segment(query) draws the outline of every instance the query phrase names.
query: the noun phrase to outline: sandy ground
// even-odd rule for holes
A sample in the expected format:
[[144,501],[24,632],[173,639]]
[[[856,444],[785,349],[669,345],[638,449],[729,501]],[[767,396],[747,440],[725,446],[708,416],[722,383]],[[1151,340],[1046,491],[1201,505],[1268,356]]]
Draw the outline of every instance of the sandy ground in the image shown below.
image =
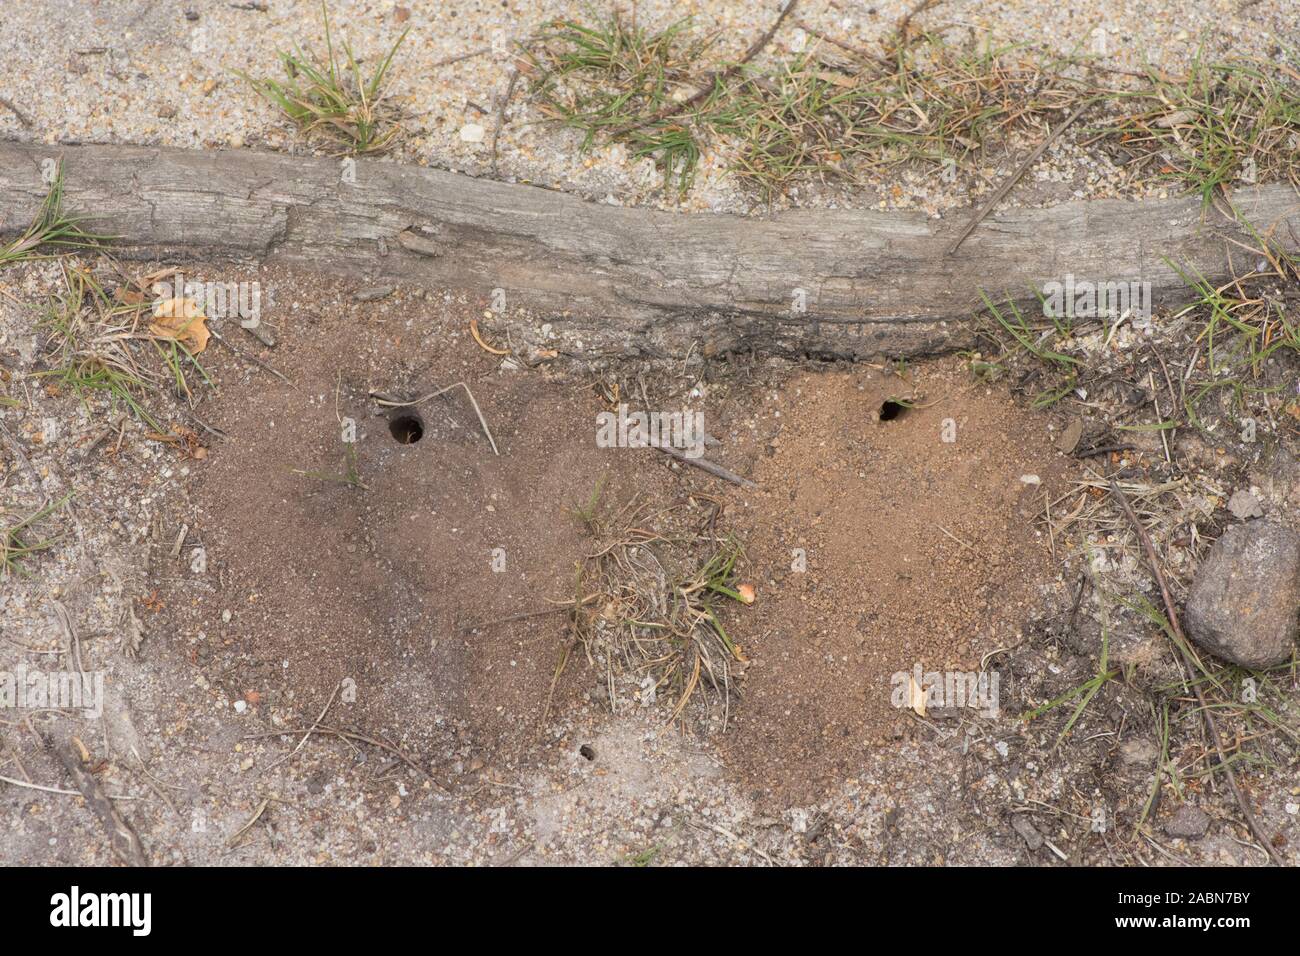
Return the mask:
[[[8,436],[2,496],[6,516],[75,494],[41,529],[59,539],[0,586],[0,669],[82,666],[105,677],[103,719],[48,708],[4,713],[1,862],[113,863],[106,835],[78,797],[37,790],[66,785],[40,734],[82,742],[101,789],[118,800],[155,863],[995,864],[1257,862],[1228,806],[1196,784],[1182,795],[1213,815],[1203,839],[1167,839],[1159,829],[1180,802],[1166,795],[1141,840],[1129,829],[1147,801],[1161,746],[1142,688],[1172,678],[1148,627],[1110,611],[1113,658],[1144,669],[1141,682],[1113,686],[1082,718],[1068,747],[1055,746],[1066,713],[1026,724],[1018,716],[1089,677],[1105,612],[1091,596],[1075,622],[1065,562],[1084,542],[1046,539],[1021,476],[1031,469],[1053,488],[1079,467],[1053,448],[1067,417],[1031,412],[1001,384],[973,385],[961,362],[810,373],[780,362],[631,370],[660,402],[697,401],[722,444],[711,456],[763,482],[760,491],[734,489],[646,450],[600,451],[582,422],[602,404],[591,380],[554,369],[512,370],[471,342],[465,323],[484,303],[411,289],[359,305],[347,285],[275,272],[259,273],[291,310],[275,323],[282,344],[259,353],[296,383],[290,386],[223,349],[203,353],[213,381],[193,411],[159,399],[158,414],[198,433],[189,449],[150,440],[147,427],[30,375],[44,367],[44,336],[30,307],[59,276],[53,263],[13,271],[0,297],[0,353],[17,406],[0,409]],[[574,656],[547,711],[548,684],[570,638],[559,615],[461,631],[566,595],[563,566],[588,548],[571,511],[604,470],[612,508],[635,490],[652,507],[712,508],[751,548],[743,567],[760,600],[723,618],[747,661],[725,734],[715,708],[669,725],[669,699],[646,700],[633,673],[608,683],[602,661]],[[1224,497],[1235,486],[1256,487],[1270,515],[1293,515],[1295,461],[1218,455],[1189,434],[1176,447],[1208,471],[1204,509],[1170,521],[1222,522]],[[924,719],[893,706],[891,676],[915,658],[927,668],[993,667],[1003,678],[999,714],[937,709]],[[464,402],[425,410],[426,438],[403,448],[365,405],[368,386],[420,389],[456,375],[471,383],[504,452],[493,458]],[[1281,740],[1268,745],[1276,765],[1247,773],[1261,818],[1297,845],[1291,754]],[[338,413],[359,417],[361,490],[318,477],[339,472]],[[918,404],[894,421],[875,421],[872,413],[904,389]],[[1135,561],[1110,565],[1116,586],[1150,588]],[[324,723],[364,737],[303,736],[325,710]],[[495,543],[513,555],[508,575],[488,570]],[[791,574],[790,547],[807,550],[807,571]],[[207,269],[213,280],[247,279],[251,273]],[[940,437],[949,417],[961,437],[950,447]],[[1158,439],[1145,435],[1145,460],[1159,460]]]
[[[2,91],[30,123],[0,108],[0,134],[38,141],[125,142],[195,148],[303,148],[288,125],[235,74],[280,75],[277,52],[301,44],[324,49],[320,7],[312,0],[272,0],[264,13],[220,0],[168,3],[139,0],[35,0],[0,11],[0,61],[13,65]],[[508,88],[513,48],[553,17],[590,18],[590,7],[578,2],[338,2],[329,4],[336,35],[351,37],[359,56],[378,58],[407,26],[411,31],[392,69],[392,95],[410,117],[411,138],[392,158],[481,176],[491,173],[498,100]],[[1192,2],[983,3],[953,1],[922,14],[918,23],[957,39],[989,37],[994,44],[1025,43],[1061,53],[1091,54],[1104,34],[1104,63],[1124,70],[1153,66],[1177,74],[1195,58],[1270,57],[1300,39],[1289,0],[1199,0]],[[687,210],[742,211],[753,206],[718,157],[705,153],[696,185],[683,203],[661,193],[656,176],[631,162],[621,145],[580,154],[578,136],[544,123],[521,87],[512,98],[498,142],[498,176],[571,191],[602,202],[664,205]],[[874,179],[853,192],[804,184],[786,200],[799,205],[848,205],[922,209],[934,214],[969,205],[997,187],[1016,165],[1016,156],[994,156],[972,174],[949,184],[929,173]],[[1059,140],[1007,202],[1013,205],[1112,196],[1128,188],[1105,158],[1079,144],[1084,131],[1074,131]],[[691,14],[702,31],[720,29],[725,51],[742,52],[775,18],[777,4],[643,2],[633,5],[639,22],[660,27]],[[798,7],[798,19],[836,39],[871,47],[890,34],[912,3],[858,3],[809,0]],[[787,23],[763,56],[788,57],[796,28]],[[463,142],[460,131],[469,123],[485,127],[482,142]],[[488,51],[450,64],[451,59],[483,49]]]
[[[31,310],[58,278],[50,263],[4,273],[0,291],[0,358],[14,406],[0,406],[0,418],[22,453],[6,452],[0,497],[7,517],[76,492],[56,517],[59,545],[33,559],[33,576],[0,582],[0,668],[69,660],[69,637],[56,608],[67,610],[87,665],[106,674],[105,716],[0,714],[0,767],[1,863],[113,863],[102,828],[77,797],[36,788],[68,785],[30,721],[79,737],[104,791],[120,800],[155,863],[762,864],[1259,863],[1227,801],[1197,785],[1182,795],[1214,818],[1204,839],[1167,838],[1160,828],[1176,807],[1161,804],[1146,835],[1116,829],[1142,810],[1161,751],[1146,698],[1120,687],[1081,721],[1078,747],[1054,747],[1065,715],[1025,725],[1014,716],[1080,683],[1095,665],[1100,610],[1089,602],[1077,630],[1064,626],[1074,585],[1055,564],[1034,581],[1038,605],[998,640],[966,647],[955,635],[930,635],[916,645],[957,665],[995,651],[1007,678],[1002,719],[911,720],[874,699],[864,728],[855,692],[882,694],[887,668],[859,638],[814,633],[793,655],[779,644],[803,614],[870,633],[870,622],[848,622],[838,592],[786,580],[786,548],[806,539],[835,554],[841,589],[851,580],[854,538],[827,533],[822,512],[852,519],[861,537],[889,534],[892,522],[846,504],[841,493],[882,450],[860,434],[859,380],[828,382],[793,409],[778,396],[803,371],[776,363],[721,371],[705,408],[736,423],[731,465],[765,478],[793,501],[786,521],[750,520],[757,580],[779,590],[770,625],[736,623],[758,665],[753,708],[738,725],[743,755],[716,738],[666,728],[662,710],[631,706],[613,717],[593,671],[573,668],[539,744],[516,746],[563,638],[561,628],[519,628],[517,648],[494,644],[492,668],[523,681],[506,701],[465,693],[420,712],[384,700],[333,705],[332,718],[394,743],[421,771],[372,744],[317,735],[292,753],[329,698],[337,674],[312,666],[310,618],[293,617],[294,599],[322,583],[342,588],[350,555],[372,562],[368,587],[403,569],[383,540],[368,540],[343,497],[291,495],[279,484],[262,521],[340,521],[317,563],[276,569],[265,597],[255,587],[257,511],[227,526],[214,506],[237,500],[240,459],[177,409],[212,455],[196,460],[148,438],[143,425],[26,377],[44,366],[44,340]],[[266,12],[208,0],[185,3],[37,0],[0,11],[0,56],[10,68],[1,94],[23,113],[0,109],[0,135],[38,141],[130,142],[196,148],[304,149],[289,128],[230,71],[274,72],[277,48],[322,41],[317,4],[270,1]],[[333,24],[371,58],[411,26],[392,78],[414,134],[392,158],[482,175],[489,173],[496,101],[509,83],[509,47],[550,17],[583,15],[582,3],[411,3],[331,3]],[[926,15],[932,23],[1068,51],[1105,29],[1113,66],[1182,69],[1194,55],[1268,55],[1296,29],[1289,2],[1090,3],[948,3]],[[350,388],[365,385],[363,369],[416,380],[429,366],[397,358],[403,337],[432,349],[440,374],[462,373],[487,395],[590,391],[590,382],[541,369],[509,373],[470,342],[464,324],[484,306],[455,292],[409,291],[359,310],[348,289],[301,277],[262,275],[290,301],[279,350],[259,353],[286,369],[326,340],[346,349],[348,323],[370,323]],[[524,95],[515,97],[499,139],[499,175],[617,203],[669,205],[616,148],[579,156],[574,136],[543,125]],[[223,394],[194,413],[271,454],[267,420],[303,439],[304,468],[331,468],[322,436],[333,418],[332,377],[319,368],[298,405],[273,406],[279,382],[217,348],[208,354]],[[1223,501],[1235,487],[1256,487],[1270,514],[1295,517],[1295,458],[1207,446],[1188,434],[1177,449],[1202,470],[1201,509],[1180,521],[1223,521]],[[954,562],[973,534],[1002,557],[1037,540],[1009,497],[999,527],[990,533],[966,510],[919,512],[898,495],[907,559]],[[1011,156],[959,186],[905,177],[852,195],[804,188],[791,201],[921,208],[939,215],[993,189],[1014,164]],[[998,453],[1068,466],[1050,451],[1065,421],[1028,412],[1003,384],[968,406],[972,420],[996,428]],[[1114,181],[1092,155],[1066,136],[1007,201],[1011,204],[1114,195]],[[637,17],[661,24],[691,12],[739,51],[776,16],[776,5],[641,3]],[[800,16],[822,31],[863,44],[884,36],[909,4],[801,4]],[[1276,764],[1247,773],[1262,820],[1299,846],[1293,751],[1278,747]],[[709,155],[684,211],[745,211],[751,204]],[[426,676],[401,633],[387,655],[375,654],[375,687],[406,694]],[[798,482],[781,476],[821,454],[816,437],[775,427],[802,407],[822,430],[851,438]],[[731,494],[699,476],[653,459],[657,495]],[[800,708],[801,688],[865,679],[877,682],[828,701],[826,714]],[[464,409],[435,435],[466,457],[481,452]],[[1130,619],[1111,638],[1134,663],[1150,659],[1150,634]],[[703,369],[647,372],[686,394],[707,377]],[[975,621],[998,597],[979,579],[961,609]],[[465,586],[448,568],[444,582],[403,579],[406,596]],[[885,461],[900,485],[919,467],[904,447]],[[940,364],[915,372],[937,397],[954,369]],[[212,572],[191,571],[190,548],[213,544]],[[957,541],[920,539],[924,519],[941,520]],[[466,122],[488,127],[484,143],[461,141]],[[1197,560],[1195,542],[1175,556],[1184,577]],[[1111,569],[1127,587],[1143,575],[1134,563]],[[403,513],[380,510],[400,547]],[[133,618],[140,622],[139,656],[127,655]],[[1153,458],[1160,446],[1150,433],[1133,438]],[[212,266],[205,278],[256,276]],[[497,407],[524,421],[526,401]],[[946,475],[930,491],[960,495]],[[487,46],[489,52],[443,66],[438,63]],[[364,608],[382,635],[383,608]],[[171,554],[180,527],[188,528],[180,556]],[[361,661],[369,646],[341,648]]]

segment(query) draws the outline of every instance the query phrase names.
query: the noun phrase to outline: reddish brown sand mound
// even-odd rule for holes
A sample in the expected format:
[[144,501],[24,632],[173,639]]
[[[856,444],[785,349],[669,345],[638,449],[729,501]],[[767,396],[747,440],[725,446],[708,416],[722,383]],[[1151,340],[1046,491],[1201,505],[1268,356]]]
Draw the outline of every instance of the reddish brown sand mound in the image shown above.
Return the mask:
[[[916,367],[906,381],[882,371],[800,376],[786,385],[768,409],[783,424],[754,473],[763,490],[736,515],[760,584],[760,600],[738,625],[737,636],[754,659],[727,752],[766,791],[797,798],[854,772],[864,748],[886,743],[910,718],[891,705],[891,676],[920,664],[924,671],[978,671],[982,654],[1014,643],[1040,585],[1054,578],[1048,540],[1029,518],[1056,472],[1059,456],[1047,441],[1046,422],[1015,407],[1003,391],[981,386],[953,364]],[[885,406],[886,420],[877,420],[885,401],[915,395],[915,407]],[[801,548],[807,571],[795,570],[800,554]],[[1044,487],[1020,480],[1038,475]]]
[[[801,800],[854,771],[866,749],[887,742],[912,719],[890,705],[892,673],[913,668],[976,670],[983,652],[1013,643],[1038,588],[1054,579],[1047,543],[1027,516],[1044,489],[1021,482],[1029,473],[1051,482],[1055,468],[1044,419],[1017,408],[1003,391],[976,384],[957,362],[919,366],[904,379],[881,370],[815,373],[718,367],[702,401],[708,431],[723,441],[708,454],[758,481],[759,490],[739,489],[649,450],[597,448],[595,422],[607,405],[587,382],[551,381],[537,371],[506,372],[465,334],[467,312],[418,295],[361,307],[333,286],[313,292],[322,306],[267,357],[296,384],[290,387],[226,358],[212,363],[221,390],[200,411],[230,436],[196,466],[190,540],[206,547],[208,569],[199,588],[193,576],[155,578],[169,627],[186,640],[204,632],[196,654],[228,696],[288,705],[309,725],[341,680],[356,694],[336,698],[330,720],[391,740],[437,768],[528,762],[552,744],[541,722],[557,663],[573,641],[564,612],[510,620],[575,595],[575,567],[593,544],[573,511],[604,478],[603,501],[617,508],[637,494],[654,509],[727,507],[721,530],[735,529],[747,552],[740,575],[757,586],[758,600],[751,608],[727,607],[724,620],[749,659],[723,746],[733,766],[757,791]],[[460,380],[469,381],[502,454],[494,455],[470,403],[459,388],[417,407],[421,440],[405,445],[389,431],[392,414],[368,398],[370,388],[419,396]],[[556,713],[570,711],[601,680],[576,653],[555,692]],[[915,399],[887,421],[876,420],[891,396]],[[341,439],[348,418],[357,422],[355,462]],[[807,570],[791,570],[801,548]]]

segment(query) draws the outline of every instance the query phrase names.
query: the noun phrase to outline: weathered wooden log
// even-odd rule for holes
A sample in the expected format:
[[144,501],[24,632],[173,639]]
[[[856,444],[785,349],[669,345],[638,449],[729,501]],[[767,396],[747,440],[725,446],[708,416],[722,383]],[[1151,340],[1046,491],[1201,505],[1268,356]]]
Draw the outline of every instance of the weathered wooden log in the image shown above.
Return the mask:
[[[97,230],[115,234],[118,255],[169,260],[243,258],[353,276],[366,283],[399,282],[504,294],[509,308],[526,307],[534,315],[518,333],[536,343],[541,322],[549,325],[554,347],[588,356],[681,355],[694,348],[708,355],[735,349],[851,357],[908,356],[968,345],[981,291],[1032,302],[1031,291],[1053,280],[1146,281],[1157,304],[1186,298],[1185,285],[1170,262],[1217,280],[1249,269],[1259,257],[1227,240],[1257,245],[1235,221],[1196,199],[1074,202],[1046,209],[1009,209],[991,214],[951,257],[943,251],[969,218],[966,212],[938,221],[918,213],[798,209],[760,218],[668,212],[594,204],[563,193],[382,161],[343,161],[247,151],[202,152],[140,146],[0,143],[0,235],[22,231],[47,193],[42,162],[63,160],[67,209],[95,217]],[[1300,198],[1287,184],[1239,189],[1231,199],[1239,217],[1290,252],[1298,249]]]

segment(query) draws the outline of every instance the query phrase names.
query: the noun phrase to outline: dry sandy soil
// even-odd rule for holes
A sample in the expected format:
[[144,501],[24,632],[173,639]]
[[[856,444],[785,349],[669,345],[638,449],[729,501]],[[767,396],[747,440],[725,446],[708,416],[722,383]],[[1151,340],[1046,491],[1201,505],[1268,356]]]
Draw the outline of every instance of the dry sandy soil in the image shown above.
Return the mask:
[[[251,148],[302,151],[316,150],[236,75],[280,76],[277,51],[325,46],[318,0],[273,0],[261,6],[216,0],[27,0],[0,13],[0,62],[22,63],[1,92],[22,114],[0,108],[0,135],[42,142],[120,142],[211,149]],[[392,93],[411,133],[394,159],[571,191],[596,201],[710,211],[745,211],[756,207],[714,148],[706,150],[695,186],[684,200],[660,188],[659,177],[620,145],[580,151],[581,134],[547,125],[519,85],[498,123],[498,107],[509,87],[515,49],[553,18],[597,21],[610,5],[571,0],[330,0],[334,36],[350,38],[362,58],[374,63],[408,27],[411,32],[394,62]],[[1064,3],[946,0],[916,22],[955,43],[1028,44],[1038,51],[1091,56],[1104,36],[1099,62],[1112,69],[1184,71],[1198,55],[1209,61],[1273,55],[1298,39],[1291,0],[1104,0]],[[985,157],[977,168],[947,183],[932,170],[869,174],[853,190],[804,183],[782,201],[793,205],[922,209],[935,216],[979,203],[1011,173],[1023,142],[1012,151]],[[1139,186],[1087,144],[1091,135],[1081,128],[1059,139],[1005,204],[1030,205],[1162,191],[1165,185]],[[719,58],[734,57],[769,27],[780,5],[722,0],[644,0],[619,6],[624,16],[658,29],[688,15],[701,33],[720,32]],[[873,49],[891,34],[915,0],[801,0],[797,20],[835,40]],[[795,55],[793,26],[782,31],[755,62],[761,66]],[[468,125],[484,127],[483,138],[467,141],[460,132]]]
[[[47,260],[0,272],[0,528],[56,502],[28,537],[51,543],[0,580],[0,671],[81,669],[104,677],[103,718],[54,707],[0,709],[0,863],[118,863],[105,828],[51,751],[66,741],[157,864],[1251,864],[1264,862],[1218,777],[1207,774],[1207,744],[1194,718],[1163,732],[1160,707],[1179,678],[1165,638],[1116,596],[1156,596],[1128,532],[1095,485],[1104,476],[1168,489],[1142,503],[1180,597],[1211,541],[1236,518],[1224,507],[1233,491],[1252,490],[1268,516],[1295,525],[1300,511],[1299,435],[1283,407],[1299,375],[1293,358],[1267,363],[1260,441],[1240,442],[1226,393],[1206,403],[1206,433],[1152,431],[1151,396],[1133,385],[1162,370],[1130,328],[1085,343],[1101,370],[1095,383],[1047,409],[1033,407],[1042,371],[1010,362],[999,376],[972,375],[980,357],[859,366],[694,354],[637,366],[587,366],[544,354],[500,356],[489,303],[457,289],[395,289],[374,298],[330,276],[276,272],[245,263],[128,263],[132,275],[179,264],[196,281],[256,281],[276,298],[266,317],[279,343],[268,348],[227,319],[200,358],[211,382],[192,377],[190,397],[162,382],[148,399],[158,430],[98,394],[84,398],[46,376],[55,360],[40,306],[63,286],[59,264]],[[271,2],[265,12],[219,1],[37,0],[0,13],[0,57],[25,66],[2,92],[0,135],[53,143],[78,140],[305,151],[308,147],[229,71],[271,72],[277,49],[321,40],[316,3]],[[490,146],[512,59],[504,51],[550,17],[582,13],[573,3],[400,3],[332,2],[334,23],[373,56],[410,25],[394,83],[413,133],[392,158],[569,190],[599,201],[707,211],[747,211],[752,204],[709,154],[688,197],[669,201],[618,148],[580,154],[574,136],[544,126],[523,96],[504,109],[495,164]],[[734,581],[754,588],[754,603],[718,602],[719,621],[734,644],[730,695],[706,686],[675,716],[678,685],[655,686],[610,649],[576,639],[605,609],[583,604],[581,569],[610,543],[602,530],[633,513],[648,531],[641,556],[686,577],[706,544],[732,538],[743,547]],[[943,5],[949,28],[1072,50],[1099,25],[1113,38],[1112,66],[1184,68],[1197,51],[1267,54],[1293,26],[1286,0],[1092,3]],[[1284,729],[1242,724],[1244,788],[1276,849],[1294,865],[1300,838],[1296,675],[1283,668],[1267,697]],[[620,402],[704,413],[710,458],[753,484],[735,485],[651,449],[599,447],[596,420]],[[850,193],[805,187],[787,202],[955,210],[986,197],[1014,167],[1015,151],[951,185],[906,175]],[[1130,194],[1073,132],[1056,143],[1007,203]],[[915,668],[998,674],[999,709],[897,706],[895,675]],[[663,24],[680,9],[742,47],[771,21],[772,5],[641,3],[639,15]],[[875,43],[910,3],[802,6],[800,16],[830,35]],[[1074,703],[1025,717],[1096,675],[1103,652],[1118,670],[1063,737]],[[1186,327],[1174,321],[1162,362],[1197,361]],[[1203,836],[1180,836],[1173,816],[1190,805],[1209,815]],[[458,382],[467,386],[395,411],[371,393],[415,400]],[[1115,450],[1083,455],[1065,434]],[[481,143],[460,137],[467,122],[488,127]]]
[[[80,799],[21,786],[64,784],[39,732],[79,738],[103,790],[117,798],[154,862],[1051,863],[1059,856],[1021,832],[1026,813],[1070,862],[1256,861],[1226,805],[1203,798],[1221,822],[1196,843],[1126,832],[1149,795],[1159,741],[1141,690],[1118,685],[1087,713],[1067,748],[1054,747],[1066,713],[1025,724],[1019,717],[1095,669],[1099,608],[1070,616],[1078,541],[1052,541],[1040,513],[1083,470],[1055,447],[1067,418],[1030,409],[1003,384],[979,382],[959,359],[900,367],[805,368],[776,361],[690,362],[582,373],[552,361],[531,369],[486,353],[466,331],[486,303],[403,288],[375,302],[356,303],[353,288],[322,278],[194,267],[188,273],[218,280],[257,279],[275,293],[277,347],[266,350],[231,322],[203,356],[211,380],[192,408],[157,396],[158,411],[188,444],[157,442],[140,423],[32,377],[46,362],[34,312],[5,298],[2,355],[20,405],[2,411],[20,454],[5,451],[5,514],[76,493],[43,527],[60,540],[3,583],[3,663],[66,667],[71,646],[55,607],[66,609],[87,670],[105,672],[104,720],[42,712],[5,716],[4,862],[112,862],[110,843]],[[611,699],[605,658],[572,652],[571,614],[564,609],[518,618],[574,597],[574,568],[596,545],[579,512],[598,486],[604,514],[633,499],[744,543],[738,578],[756,588],[752,606],[730,603],[722,617],[743,658],[724,733],[710,697],[670,720],[671,695],[648,704],[637,673],[618,673]],[[738,488],[649,449],[598,448],[595,423],[617,387],[658,407],[703,410],[713,459],[757,483]],[[919,664],[926,670],[997,670],[1002,680],[999,715],[959,709],[917,714],[893,706],[891,676]],[[495,455],[461,389],[416,406],[422,438],[403,445],[370,391],[416,398],[455,382],[468,383],[501,454]],[[1295,835],[1286,770],[1259,777],[1261,814]],[[32,265],[5,289],[22,302],[57,280],[54,265]],[[357,422],[354,485],[340,428]],[[1087,821],[1098,805],[1117,822],[1099,833]],[[1134,626],[1135,656],[1153,639]]]

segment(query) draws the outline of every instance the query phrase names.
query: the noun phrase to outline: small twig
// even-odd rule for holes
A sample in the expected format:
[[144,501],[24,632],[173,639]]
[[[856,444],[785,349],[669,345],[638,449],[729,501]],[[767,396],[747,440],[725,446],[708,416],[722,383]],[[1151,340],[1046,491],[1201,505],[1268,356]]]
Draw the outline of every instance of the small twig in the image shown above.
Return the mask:
[[243,824],[239,830],[233,835],[227,843],[227,849],[233,849],[242,838],[256,823],[262,816],[270,802],[269,797],[262,801],[260,805],[247,822]]
[[1235,772],[1224,751],[1216,721],[1198,681],[1193,680],[1194,666],[1187,648],[1187,639],[1182,629],[1171,593],[1165,580],[1153,542],[1118,484],[1112,478],[1109,491],[1117,499],[1133,527],[1146,555],[1150,569],[1159,588],[1170,628],[1177,640],[1176,644],[1180,662],[1185,674],[1185,680],[1193,689],[1220,767],[1224,770],[1231,790],[1250,831],[1274,863],[1280,866],[1286,863],[1260,827],[1238,783]]
[[294,756],[301,750],[314,731],[318,728],[328,712],[342,684],[341,682],[336,684],[324,708],[312,726],[307,731],[294,749],[288,754],[276,761],[266,768],[268,772]]
[[[84,798],[84,794],[79,790],[72,790],[61,788],[41,785],[0,775],[0,782],[7,783],[21,788],[61,795],[79,796]],[[118,800],[134,800],[139,798],[129,795],[107,795],[109,799]]]
[[[391,754],[417,773],[428,779],[444,791],[450,792],[449,788],[394,745],[386,741],[356,731],[325,725],[316,725],[311,728],[309,734],[336,736],[345,741],[355,740],[372,745]],[[289,735],[300,732],[299,730],[279,730],[247,735],[244,739],[255,739]]]
[[1014,186],[1037,161],[1051,144],[1093,103],[1090,99],[1079,106],[1053,131],[1040,144],[990,198],[980,208],[944,253],[947,257],[953,255],[960,246],[976,227],[1010,191]]
[[69,658],[78,673],[84,678],[85,674],[81,656],[81,647],[75,624],[65,606],[59,600],[51,600],[50,604],[67,640]]
[[189,528],[188,524],[182,524],[171,551],[171,557],[174,558],[178,557],[188,534]]
[[72,778],[86,805],[100,820],[109,838],[111,847],[122,862],[130,866],[148,866],[148,861],[138,836],[132,827],[116,809],[111,798],[105,794],[95,777],[82,763],[80,757],[67,746],[56,744],[52,735],[42,731],[40,735],[46,747],[56,758]]
[[973,552],[978,553],[974,546],[959,538],[941,525],[934,526],[952,540],[960,545],[969,549]]
[[7,98],[0,96],[0,105],[2,105],[12,112],[24,128],[30,128],[32,124],[30,118]]
[[863,48],[836,38],[815,28],[803,20],[795,20],[796,26],[808,34],[818,39],[826,42],[856,57],[883,65],[892,66],[892,61]]
[[[1156,416],[1157,423],[1163,422],[1163,418],[1160,409],[1157,390],[1155,383],[1153,370],[1149,370],[1148,380],[1152,396],[1152,403]],[[1168,464],[1172,464],[1172,460],[1170,452],[1169,444],[1165,429],[1159,428],[1163,449],[1164,455]]]
[[510,867],[530,851],[535,848],[536,843],[526,843],[500,862],[495,862],[490,865],[497,868]]
[[1074,632],[1074,628],[1076,619],[1081,606],[1083,596],[1086,588],[1090,580],[1090,576],[1086,573],[1080,575],[1080,580],[1076,595],[1066,627],[1066,634],[1071,636]]
[[585,605],[594,600],[598,595],[591,595],[579,601],[566,601],[549,608],[520,613],[504,617],[464,626],[459,631],[463,634],[499,625],[546,615],[564,610],[572,610]]
[[80,451],[79,456],[79,460],[84,461],[111,435],[119,430],[124,420],[125,415],[120,415],[104,429],[99,434],[92,442]]
[[0,421],[0,436],[13,451],[15,456],[29,473],[37,490],[42,488],[42,480],[19,444]]
[[430,69],[435,69],[493,52],[491,46],[487,46],[452,56],[436,62],[431,65]]
[[[1171,401],[1171,414],[1177,421],[1178,396],[1174,388],[1172,379],[1168,371],[1168,367],[1162,354],[1152,343],[1148,342],[1148,346],[1157,359],[1169,390]],[[1177,428],[1169,428],[1168,442],[1174,442],[1177,436]]]
[[1077,449],[1071,453],[1074,458],[1081,459],[1090,458],[1096,456],[1120,451],[1135,450],[1135,446],[1128,444],[1112,444],[1092,447],[1085,449]]
[[232,344],[214,329],[209,327],[208,331],[214,338],[238,357],[259,367],[278,378],[285,383],[296,389],[296,385],[280,372],[254,355],[245,352]]
[[680,450],[674,447],[651,443],[648,445],[678,460],[691,465],[719,478],[746,488],[758,488],[757,484],[720,465],[712,462],[702,457],[690,457]]
[[912,20],[942,0],[922,0],[917,5],[910,9],[899,21],[896,32],[900,41],[900,46],[906,46],[909,28]]
[[519,69],[513,68],[505,93],[498,105],[496,121],[491,144],[491,163],[492,175],[496,177],[498,170],[498,141],[505,122],[506,111],[511,100],[520,74]]

